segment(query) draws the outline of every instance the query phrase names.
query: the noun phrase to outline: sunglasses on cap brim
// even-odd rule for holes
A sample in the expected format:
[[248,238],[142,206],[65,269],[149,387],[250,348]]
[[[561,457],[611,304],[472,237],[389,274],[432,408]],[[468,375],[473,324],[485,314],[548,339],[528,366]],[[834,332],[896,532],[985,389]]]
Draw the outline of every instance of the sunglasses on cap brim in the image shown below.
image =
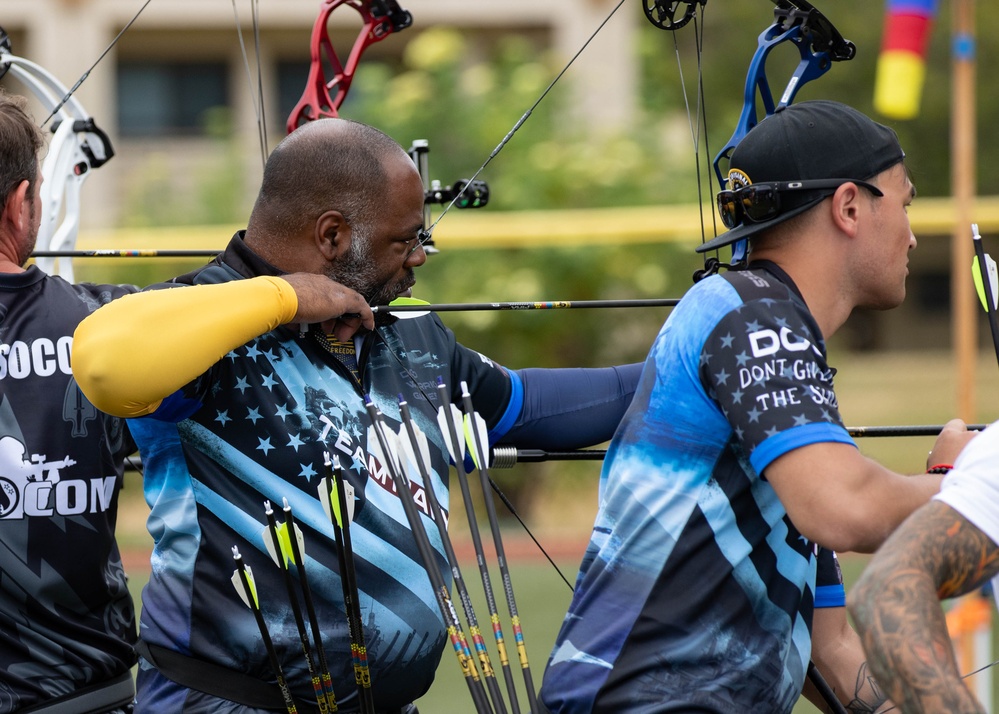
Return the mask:
[[797,191],[816,191],[834,189],[847,183],[853,183],[864,188],[877,197],[883,197],[883,192],[872,184],[860,180],[844,179],[823,179],[773,182],[754,184],[732,190],[722,190],[717,195],[717,209],[726,228],[732,229],[743,223],[760,223],[771,219],[779,215],[781,211],[780,194]]

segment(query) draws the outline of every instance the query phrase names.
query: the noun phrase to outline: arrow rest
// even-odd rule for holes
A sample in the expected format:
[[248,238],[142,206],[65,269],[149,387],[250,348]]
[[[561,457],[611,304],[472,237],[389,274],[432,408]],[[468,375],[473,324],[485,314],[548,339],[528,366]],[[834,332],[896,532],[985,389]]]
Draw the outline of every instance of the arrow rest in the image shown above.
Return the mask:
[[[644,0],[644,9],[646,16],[653,25],[662,30],[676,31],[688,24],[695,14],[698,6],[702,7],[706,5],[707,0]],[[682,14],[678,19],[676,14],[683,8]]]

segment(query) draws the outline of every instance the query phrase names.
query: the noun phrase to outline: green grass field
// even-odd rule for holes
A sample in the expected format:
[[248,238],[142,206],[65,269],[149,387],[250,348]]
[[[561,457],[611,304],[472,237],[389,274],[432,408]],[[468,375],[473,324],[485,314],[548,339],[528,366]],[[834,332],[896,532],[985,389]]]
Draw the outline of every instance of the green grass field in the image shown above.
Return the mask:
[[[956,414],[956,380],[948,353],[914,354],[906,353],[835,357],[837,391],[844,420],[850,426],[941,424]],[[545,663],[572,592],[549,564],[524,544],[524,534],[515,523],[506,528],[511,574],[535,685],[539,687]],[[560,484],[557,468],[534,492],[534,505],[525,516],[543,545],[551,548],[571,583],[595,513],[598,464],[584,464]],[[472,711],[471,700],[452,651],[445,650],[434,686],[418,703],[423,714],[436,714]],[[933,439],[928,437],[858,439],[862,451],[897,471],[914,473],[922,470]],[[123,546],[140,550],[149,546],[143,526],[146,511],[138,483],[129,483],[123,496],[120,537]],[[991,353],[983,353],[978,368],[978,415],[968,415],[969,421],[985,423],[999,418],[999,372]],[[462,569],[475,601],[477,617],[489,636],[488,619],[474,562],[469,558]],[[518,687],[523,686],[506,609],[501,600],[499,609]],[[841,558],[848,589],[865,564],[867,557],[844,553]],[[137,594],[147,574],[132,567],[130,574]],[[818,711],[805,701],[795,708],[795,714],[812,714]],[[467,536],[458,525],[453,526],[456,543],[467,543]],[[499,572],[493,572],[494,588],[501,597]],[[452,513],[452,525],[463,521],[465,515]],[[522,708],[526,701],[521,688]],[[451,504],[460,512],[460,503]]]

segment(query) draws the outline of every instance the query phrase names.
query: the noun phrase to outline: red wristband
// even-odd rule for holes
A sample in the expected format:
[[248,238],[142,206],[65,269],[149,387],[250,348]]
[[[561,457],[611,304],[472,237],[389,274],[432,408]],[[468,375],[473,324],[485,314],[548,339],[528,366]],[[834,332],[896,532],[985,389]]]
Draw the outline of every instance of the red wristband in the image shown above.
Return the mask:
[[929,467],[926,471],[927,474],[947,474],[954,466],[950,464],[936,464],[936,465]]

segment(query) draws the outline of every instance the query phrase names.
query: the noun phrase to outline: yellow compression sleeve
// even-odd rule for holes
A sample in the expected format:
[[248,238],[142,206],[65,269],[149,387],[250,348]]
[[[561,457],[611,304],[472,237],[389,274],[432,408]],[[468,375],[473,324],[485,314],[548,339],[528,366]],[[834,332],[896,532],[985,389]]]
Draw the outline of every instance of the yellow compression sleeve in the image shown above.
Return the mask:
[[80,323],[74,335],[72,365],[75,378],[82,391],[97,408],[116,416],[135,417],[152,413],[165,398],[206,371],[230,351],[292,319],[298,310],[297,294],[288,282],[277,277],[264,276],[218,284],[190,286],[144,292],[125,296],[98,309]]

